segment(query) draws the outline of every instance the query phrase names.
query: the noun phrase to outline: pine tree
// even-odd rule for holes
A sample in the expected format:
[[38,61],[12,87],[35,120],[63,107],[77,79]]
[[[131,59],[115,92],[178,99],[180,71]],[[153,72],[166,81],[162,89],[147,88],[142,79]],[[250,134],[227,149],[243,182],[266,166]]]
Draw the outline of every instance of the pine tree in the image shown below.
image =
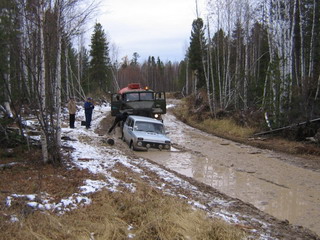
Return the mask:
[[203,20],[200,18],[197,19],[192,22],[192,30],[190,40],[190,44],[188,52],[188,56],[191,70],[196,74],[197,81],[196,86],[198,89],[206,86],[202,58],[202,54],[204,54],[204,49],[201,49],[206,46],[206,43],[204,35],[204,27]]
[[138,60],[140,57],[140,55],[136,52],[134,52],[132,58],[130,65],[133,66],[138,66],[139,65]]
[[92,87],[90,88],[93,91],[100,89],[106,92],[109,90],[111,79],[111,75],[110,73],[111,67],[109,55],[109,49],[108,44],[105,33],[100,23],[96,23],[94,28],[94,32],[91,38],[91,49],[90,54],[91,58],[90,65],[90,82]]

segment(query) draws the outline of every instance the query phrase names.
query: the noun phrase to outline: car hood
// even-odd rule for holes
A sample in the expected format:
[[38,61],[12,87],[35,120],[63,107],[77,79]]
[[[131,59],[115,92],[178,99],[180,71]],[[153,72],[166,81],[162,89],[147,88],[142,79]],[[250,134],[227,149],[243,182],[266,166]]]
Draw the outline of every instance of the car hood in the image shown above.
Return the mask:
[[134,131],[135,136],[138,138],[143,138],[145,142],[146,141],[162,143],[165,143],[165,141],[169,141],[171,142],[169,138],[166,135],[153,132],[138,131]]

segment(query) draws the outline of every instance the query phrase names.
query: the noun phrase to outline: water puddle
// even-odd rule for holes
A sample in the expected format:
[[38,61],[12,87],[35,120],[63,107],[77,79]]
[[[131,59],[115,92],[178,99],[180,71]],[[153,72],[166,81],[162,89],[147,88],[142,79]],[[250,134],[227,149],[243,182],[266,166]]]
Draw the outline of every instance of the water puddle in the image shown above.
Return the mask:
[[186,147],[185,151],[173,147],[171,151],[161,151],[137,152],[138,155],[151,159],[179,173],[195,179],[213,187],[228,195],[252,204],[261,210],[266,212],[282,220],[289,220],[290,223],[306,227],[320,234],[320,184],[320,173],[301,168],[296,167],[279,160],[277,155],[272,152],[257,149],[214,137],[189,127],[182,123],[177,121],[172,115],[167,114],[165,121],[166,126],[169,131],[172,142],[178,144],[179,147]]

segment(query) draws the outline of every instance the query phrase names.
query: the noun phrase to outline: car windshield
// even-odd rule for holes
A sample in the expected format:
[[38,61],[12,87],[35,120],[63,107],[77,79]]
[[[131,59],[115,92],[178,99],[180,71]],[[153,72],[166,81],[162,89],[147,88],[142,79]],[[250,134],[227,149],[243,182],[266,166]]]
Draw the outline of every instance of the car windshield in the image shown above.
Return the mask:
[[153,123],[149,122],[145,122],[139,121],[135,123],[134,130],[137,131],[141,131],[152,132],[164,134],[164,128],[162,124]]

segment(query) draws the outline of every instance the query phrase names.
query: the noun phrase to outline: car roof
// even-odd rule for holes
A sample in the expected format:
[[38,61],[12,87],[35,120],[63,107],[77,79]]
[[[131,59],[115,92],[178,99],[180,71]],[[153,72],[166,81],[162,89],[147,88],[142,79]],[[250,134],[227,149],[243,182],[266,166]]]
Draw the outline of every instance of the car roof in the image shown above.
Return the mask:
[[159,124],[163,124],[162,122],[156,119],[147,117],[132,115],[128,116],[133,119],[135,121],[139,121],[150,122]]

